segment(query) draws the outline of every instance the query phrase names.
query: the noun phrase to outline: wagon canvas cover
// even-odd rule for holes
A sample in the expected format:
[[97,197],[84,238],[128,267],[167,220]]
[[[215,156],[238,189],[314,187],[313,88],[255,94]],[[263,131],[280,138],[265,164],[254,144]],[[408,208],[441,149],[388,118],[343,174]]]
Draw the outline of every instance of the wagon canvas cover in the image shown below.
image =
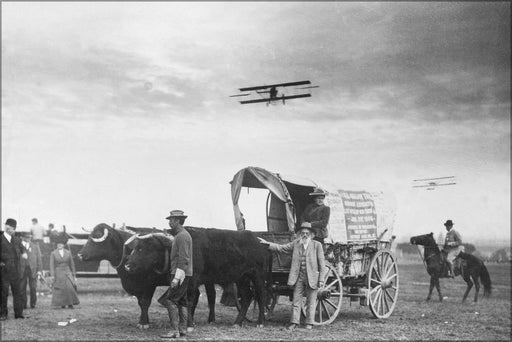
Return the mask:
[[316,187],[320,187],[328,192],[324,203],[331,208],[331,213],[328,228],[329,235],[325,242],[336,242],[343,243],[375,240],[387,229],[386,233],[382,237],[382,241],[387,241],[391,239],[396,211],[395,199],[389,191],[385,192],[381,190],[364,190],[330,189],[322,186],[308,179],[300,179],[270,172],[262,168],[256,167],[247,167],[236,173],[231,182],[231,192],[236,225],[239,230],[244,230],[240,209],[238,203],[242,187],[268,189],[272,195],[273,199],[280,201],[284,206],[288,231],[294,231],[299,222],[301,214],[306,204],[311,200],[307,194]]

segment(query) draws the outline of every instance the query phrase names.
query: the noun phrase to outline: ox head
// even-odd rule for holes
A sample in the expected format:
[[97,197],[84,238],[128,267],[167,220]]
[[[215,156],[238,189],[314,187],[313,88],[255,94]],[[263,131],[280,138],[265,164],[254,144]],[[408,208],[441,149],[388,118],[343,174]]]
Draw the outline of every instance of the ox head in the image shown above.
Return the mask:
[[79,258],[84,261],[99,260],[111,260],[117,255],[119,247],[116,248],[115,244],[120,242],[113,240],[113,228],[104,223],[100,223],[90,233],[88,240],[78,254]]
[[172,244],[172,237],[161,234],[149,234],[141,236],[136,236],[132,239],[126,242],[131,247],[132,251],[130,255],[126,257],[125,270],[130,273],[141,273],[154,272],[161,274],[168,271],[169,263],[169,255]]
[[410,238],[410,243],[412,244],[425,246],[429,247],[437,245],[432,232],[431,233],[422,235],[414,236]]

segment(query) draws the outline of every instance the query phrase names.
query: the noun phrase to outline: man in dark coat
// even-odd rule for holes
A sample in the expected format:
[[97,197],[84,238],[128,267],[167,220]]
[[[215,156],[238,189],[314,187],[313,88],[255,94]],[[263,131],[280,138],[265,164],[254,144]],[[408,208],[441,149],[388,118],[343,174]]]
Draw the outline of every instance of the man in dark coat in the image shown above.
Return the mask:
[[328,233],[327,226],[329,221],[330,215],[330,207],[326,206],[324,203],[326,192],[319,188],[315,188],[313,192],[309,194],[313,199],[313,203],[308,204],[303,213],[301,217],[301,227],[304,226],[313,229],[315,235],[314,240],[318,241],[323,244],[326,237],[327,239]]
[[30,307],[34,309],[37,301],[37,277],[41,275],[42,269],[42,261],[41,252],[38,243],[31,241],[32,236],[32,232],[22,232],[21,234],[23,247],[28,256],[28,259],[21,259],[21,276],[20,287],[22,303],[24,309],[27,309],[27,284],[29,285],[30,299]]
[[15,236],[15,231],[17,224],[16,220],[10,218],[5,221],[4,230],[1,235],[0,272],[1,277],[0,314],[0,320],[6,320],[8,313],[7,305],[8,301],[9,288],[11,289],[13,297],[14,317],[17,318],[25,318],[23,315],[23,308],[21,300],[20,289],[21,270],[20,269],[20,259],[27,259],[28,255],[22,251],[22,247],[20,238]]
[[167,218],[169,220],[170,232],[174,237],[170,255],[170,261],[171,283],[169,288],[159,300],[159,302],[167,307],[170,321],[171,329],[168,334],[161,335],[162,338],[178,338],[186,333],[187,318],[188,314],[187,290],[190,279],[193,274],[192,245],[192,239],[190,235],[183,227],[184,222],[187,217],[182,210],[173,210]]

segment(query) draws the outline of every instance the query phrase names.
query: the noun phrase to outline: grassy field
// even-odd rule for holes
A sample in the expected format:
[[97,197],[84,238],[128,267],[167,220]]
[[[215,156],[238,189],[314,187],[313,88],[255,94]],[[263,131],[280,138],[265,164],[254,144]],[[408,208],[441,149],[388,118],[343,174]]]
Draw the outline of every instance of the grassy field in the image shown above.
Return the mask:
[[[216,304],[216,324],[206,324],[208,310],[205,298],[202,294],[196,314],[197,329],[185,338],[189,340],[279,340],[283,341],[300,340],[500,340],[510,341],[511,333],[511,277],[509,264],[487,264],[493,284],[492,298],[474,304],[470,301],[462,305],[461,300],[466,285],[460,277],[454,280],[442,279],[443,294],[447,297],[443,303],[438,303],[436,294],[432,302],[425,302],[428,289],[429,278],[422,264],[399,263],[400,283],[399,299],[394,312],[388,319],[378,320],[373,317],[368,307],[362,307],[357,303],[351,304],[345,298],[339,318],[328,326],[315,327],[311,332],[301,328],[291,332],[284,329],[289,319],[290,301],[282,296],[265,328],[257,328],[254,323],[247,323],[241,328],[231,327],[237,313],[236,308]],[[121,287],[119,279],[90,279],[80,278],[79,283],[79,296],[81,304],[74,309],[51,309],[49,296],[39,296],[37,308],[24,311],[30,318],[23,320],[12,320],[12,306],[9,302],[10,319],[1,323],[1,335],[3,340],[159,340],[159,335],[167,331],[169,324],[166,310],[155,301],[165,289],[159,287],[149,311],[151,326],[150,330],[142,331],[136,328],[139,312],[136,298],[127,295]],[[77,321],[66,326],[58,326],[58,321],[68,321],[73,318]],[[217,304],[222,293],[218,289]]]

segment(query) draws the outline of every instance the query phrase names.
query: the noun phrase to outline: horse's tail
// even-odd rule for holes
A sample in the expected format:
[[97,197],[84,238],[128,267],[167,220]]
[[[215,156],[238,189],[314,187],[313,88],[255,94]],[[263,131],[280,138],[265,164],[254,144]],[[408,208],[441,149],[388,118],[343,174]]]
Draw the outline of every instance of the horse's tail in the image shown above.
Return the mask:
[[490,276],[486,267],[483,263],[480,270],[480,277],[484,286],[484,297],[489,297],[491,294],[491,281]]

